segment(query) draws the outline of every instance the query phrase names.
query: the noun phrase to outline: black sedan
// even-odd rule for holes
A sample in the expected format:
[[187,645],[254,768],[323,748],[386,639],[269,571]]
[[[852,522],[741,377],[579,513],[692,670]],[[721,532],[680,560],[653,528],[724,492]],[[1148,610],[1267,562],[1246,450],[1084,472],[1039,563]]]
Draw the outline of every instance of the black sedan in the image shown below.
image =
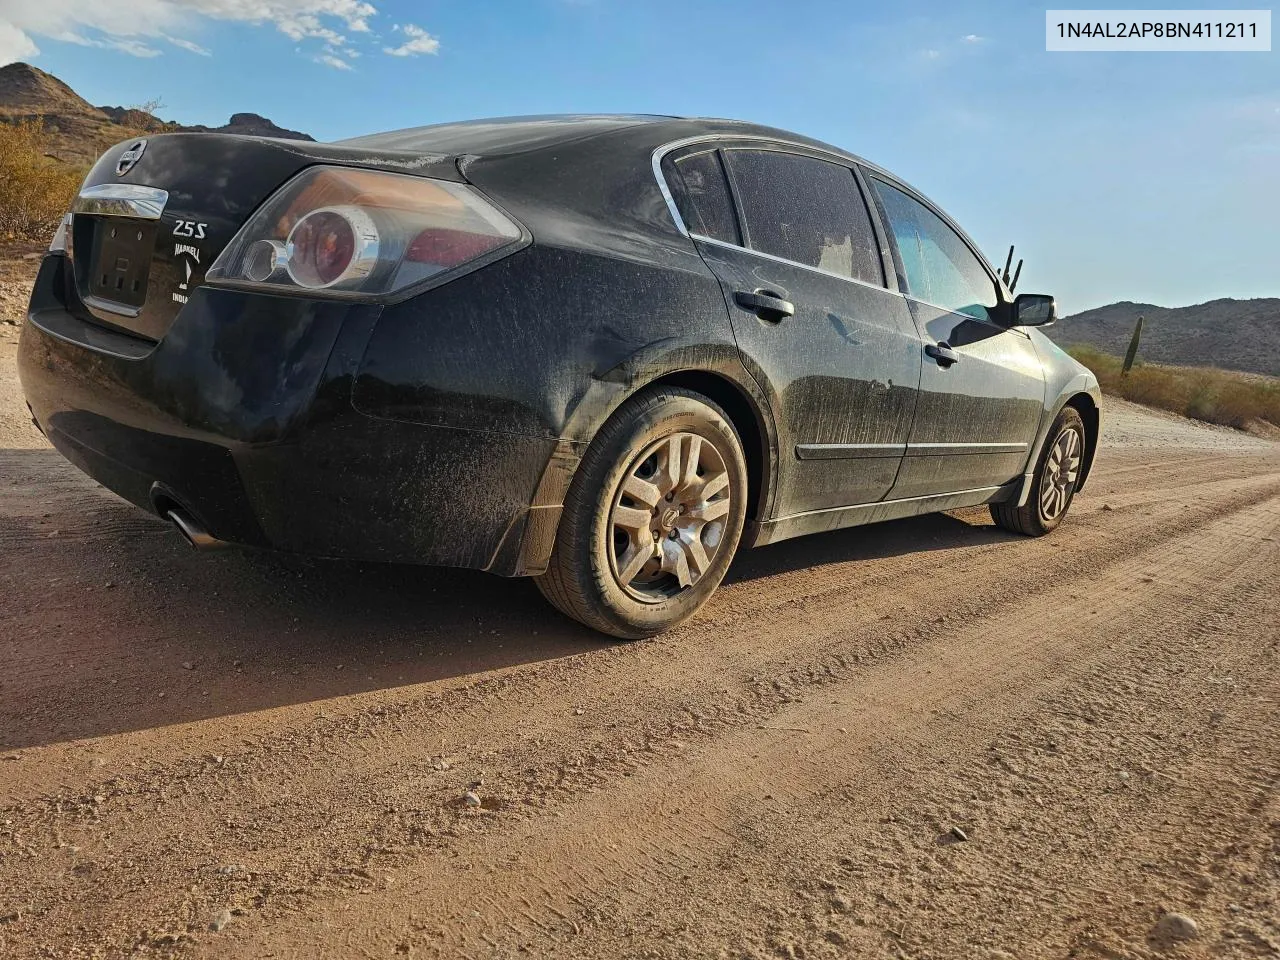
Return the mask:
[[738,547],[920,513],[988,503],[999,526],[1037,536],[1058,526],[1089,472],[1100,428],[1096,379],[1033,328],[1055,319],[1051,297],[1012,294],[965,234],[931,202],[892,174],[832,146],[774,129],[730,121],[641,116],[567,116],[451,123],[323,145],[212,134],[172,134],[118,144],[95,164],[41,266],[19,351],[21,381],[36,424],[68,459],[111,490],[171,521],[195,545],[239,544],[325,556],[470,567],[506,576],[532,575],[546,597],[565,614],[617,637],[647,637],[690,617],[718,586]]

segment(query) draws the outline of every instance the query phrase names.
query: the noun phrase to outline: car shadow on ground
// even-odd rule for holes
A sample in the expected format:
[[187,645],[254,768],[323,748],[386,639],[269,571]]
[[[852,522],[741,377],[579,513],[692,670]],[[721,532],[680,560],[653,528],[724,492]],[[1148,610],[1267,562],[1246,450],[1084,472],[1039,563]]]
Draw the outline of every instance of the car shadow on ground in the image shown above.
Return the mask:
[[804,536],[740,553],[725,579],[725,584],[757,579],[824,565],[877,559],[935,550],[947,550],[1020,539],[994,526],[985,506],[945,514],[937,513]]
[[[311,559],[238,549],[196,553],[165,523],[107,493],[49,450],[0,450],[0,605],[0,750],[13,750],[442,681],[579,656],[618,644],[561,616],[546,605],[531,581],[504,579],[470,571]],[[972,545],[1006,535],[949,516],[939,515],[817,535],[743,553],[725,581],[732,584],[825,564]]]

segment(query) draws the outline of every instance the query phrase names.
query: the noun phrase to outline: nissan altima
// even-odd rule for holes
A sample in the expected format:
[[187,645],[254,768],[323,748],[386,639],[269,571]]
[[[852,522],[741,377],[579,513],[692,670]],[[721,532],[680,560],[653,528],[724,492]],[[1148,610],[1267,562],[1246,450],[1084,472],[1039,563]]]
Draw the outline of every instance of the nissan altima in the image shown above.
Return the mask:
[[876,521],[987,503],[999,527],[1037,537],[1060,524],[1089,472],[1100,432],[1097,380],[1035,329],[1056,319],[1051,296],[1017,294],[941,208],[889,172],[829,144],[743,122],[647,116],[555,116],[444,124],[321,144],[202,133],[160,135],[117,145],[94,165],[40,267],[20,345],[20,379],[35,422],[61,454],[112,491],[168,520],[198,547],[230,543],[317,555],[474,568],[505,576],[531,576],[554,607],[597,630],[623,638],[648,637],[691,617],[716,589],[739,548]]

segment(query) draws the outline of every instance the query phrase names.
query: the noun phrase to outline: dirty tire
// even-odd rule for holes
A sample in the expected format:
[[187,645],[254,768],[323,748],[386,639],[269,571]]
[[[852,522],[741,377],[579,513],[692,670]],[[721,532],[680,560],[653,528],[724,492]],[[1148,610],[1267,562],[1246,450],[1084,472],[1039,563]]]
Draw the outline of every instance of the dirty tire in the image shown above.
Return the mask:
[[[1057,527],[1066,516],[1078,485],[1086,446],[1086,433],[1082,418],[1072,406],[1061,411],[1050,430],[1038,460],[1030,494],[1025,505],[1019,508],[1015,503],[992,504],[989,511],[997,525],[1009,531],[1029,536],[1043,536]],[[1064,462],[1070,463],[1074,457],[1074,471],[1067,482],[1060,466],[1055,469],[1055,452],[1060,454],[1069,451]],[[1050,489],[1058,481],[1062,491],[1058,498],[1054,498]],[[1074,438],[1066,436],[1074,432]]]
[[[711,399],[683,388],[665,387],[642,392],[626,401],[603,426],[590,445],[569,490],[548,569],[534,580],[543,596],[561,612],[598,631],[624,639],[642,639],[665,631],[691,617],[717,588],[729,566],[740,539],[746,510],[747,472],[740,439],[728,416]],[[630,579],[625,585],[616,571],[629,554],[618,542],[640,545],[639,536],[629,540],[619,529],[617,511],[621,504],[644,505],[626,497],[621,487],[651,462],[644,456],[650,451],[669,448],[674,442],[675,462],[712,462],[716,476],[728,480],[723,492],[708,495],[728,502],[727,510],[718,501],[709,512],[696,490],[712,486],[691,472],[683,474],[685,494],[672,489],[671,505],[660,503],[651,513],[659,525],[684,496],[691,498],[688,523],[715,543],[704,567],[688,585],[681,586],[678,573],[655,570],[644,575],[654,578],[653,595],[640,591]],[[652,540],[656,548],[679,547],[681,532],[676,530],[667,545],[662,534]],[[703,512],[724,514],[709,523],[700,521]],[[698,564],[684,561],[683,574],[687,579]],[[648,560],[649,566],[666,565],[669,561],[661,556]],[[699,539],[699,559],[709,554]],[[655,476],[655,488],[662,487],[662,477]],[[701,531],[715,523],[718,529]]]

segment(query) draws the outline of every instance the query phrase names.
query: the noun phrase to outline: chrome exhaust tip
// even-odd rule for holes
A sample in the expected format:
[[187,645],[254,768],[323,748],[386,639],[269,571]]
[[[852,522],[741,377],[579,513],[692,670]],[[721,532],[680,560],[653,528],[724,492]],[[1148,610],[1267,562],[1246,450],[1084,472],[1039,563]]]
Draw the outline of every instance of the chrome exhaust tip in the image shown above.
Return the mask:
[[226,547],[227,543],[211,535],[189,514],[179,508],[171,508],[166,512],[165,516],[177,529],[186,540],[195,548],[202,551]]

